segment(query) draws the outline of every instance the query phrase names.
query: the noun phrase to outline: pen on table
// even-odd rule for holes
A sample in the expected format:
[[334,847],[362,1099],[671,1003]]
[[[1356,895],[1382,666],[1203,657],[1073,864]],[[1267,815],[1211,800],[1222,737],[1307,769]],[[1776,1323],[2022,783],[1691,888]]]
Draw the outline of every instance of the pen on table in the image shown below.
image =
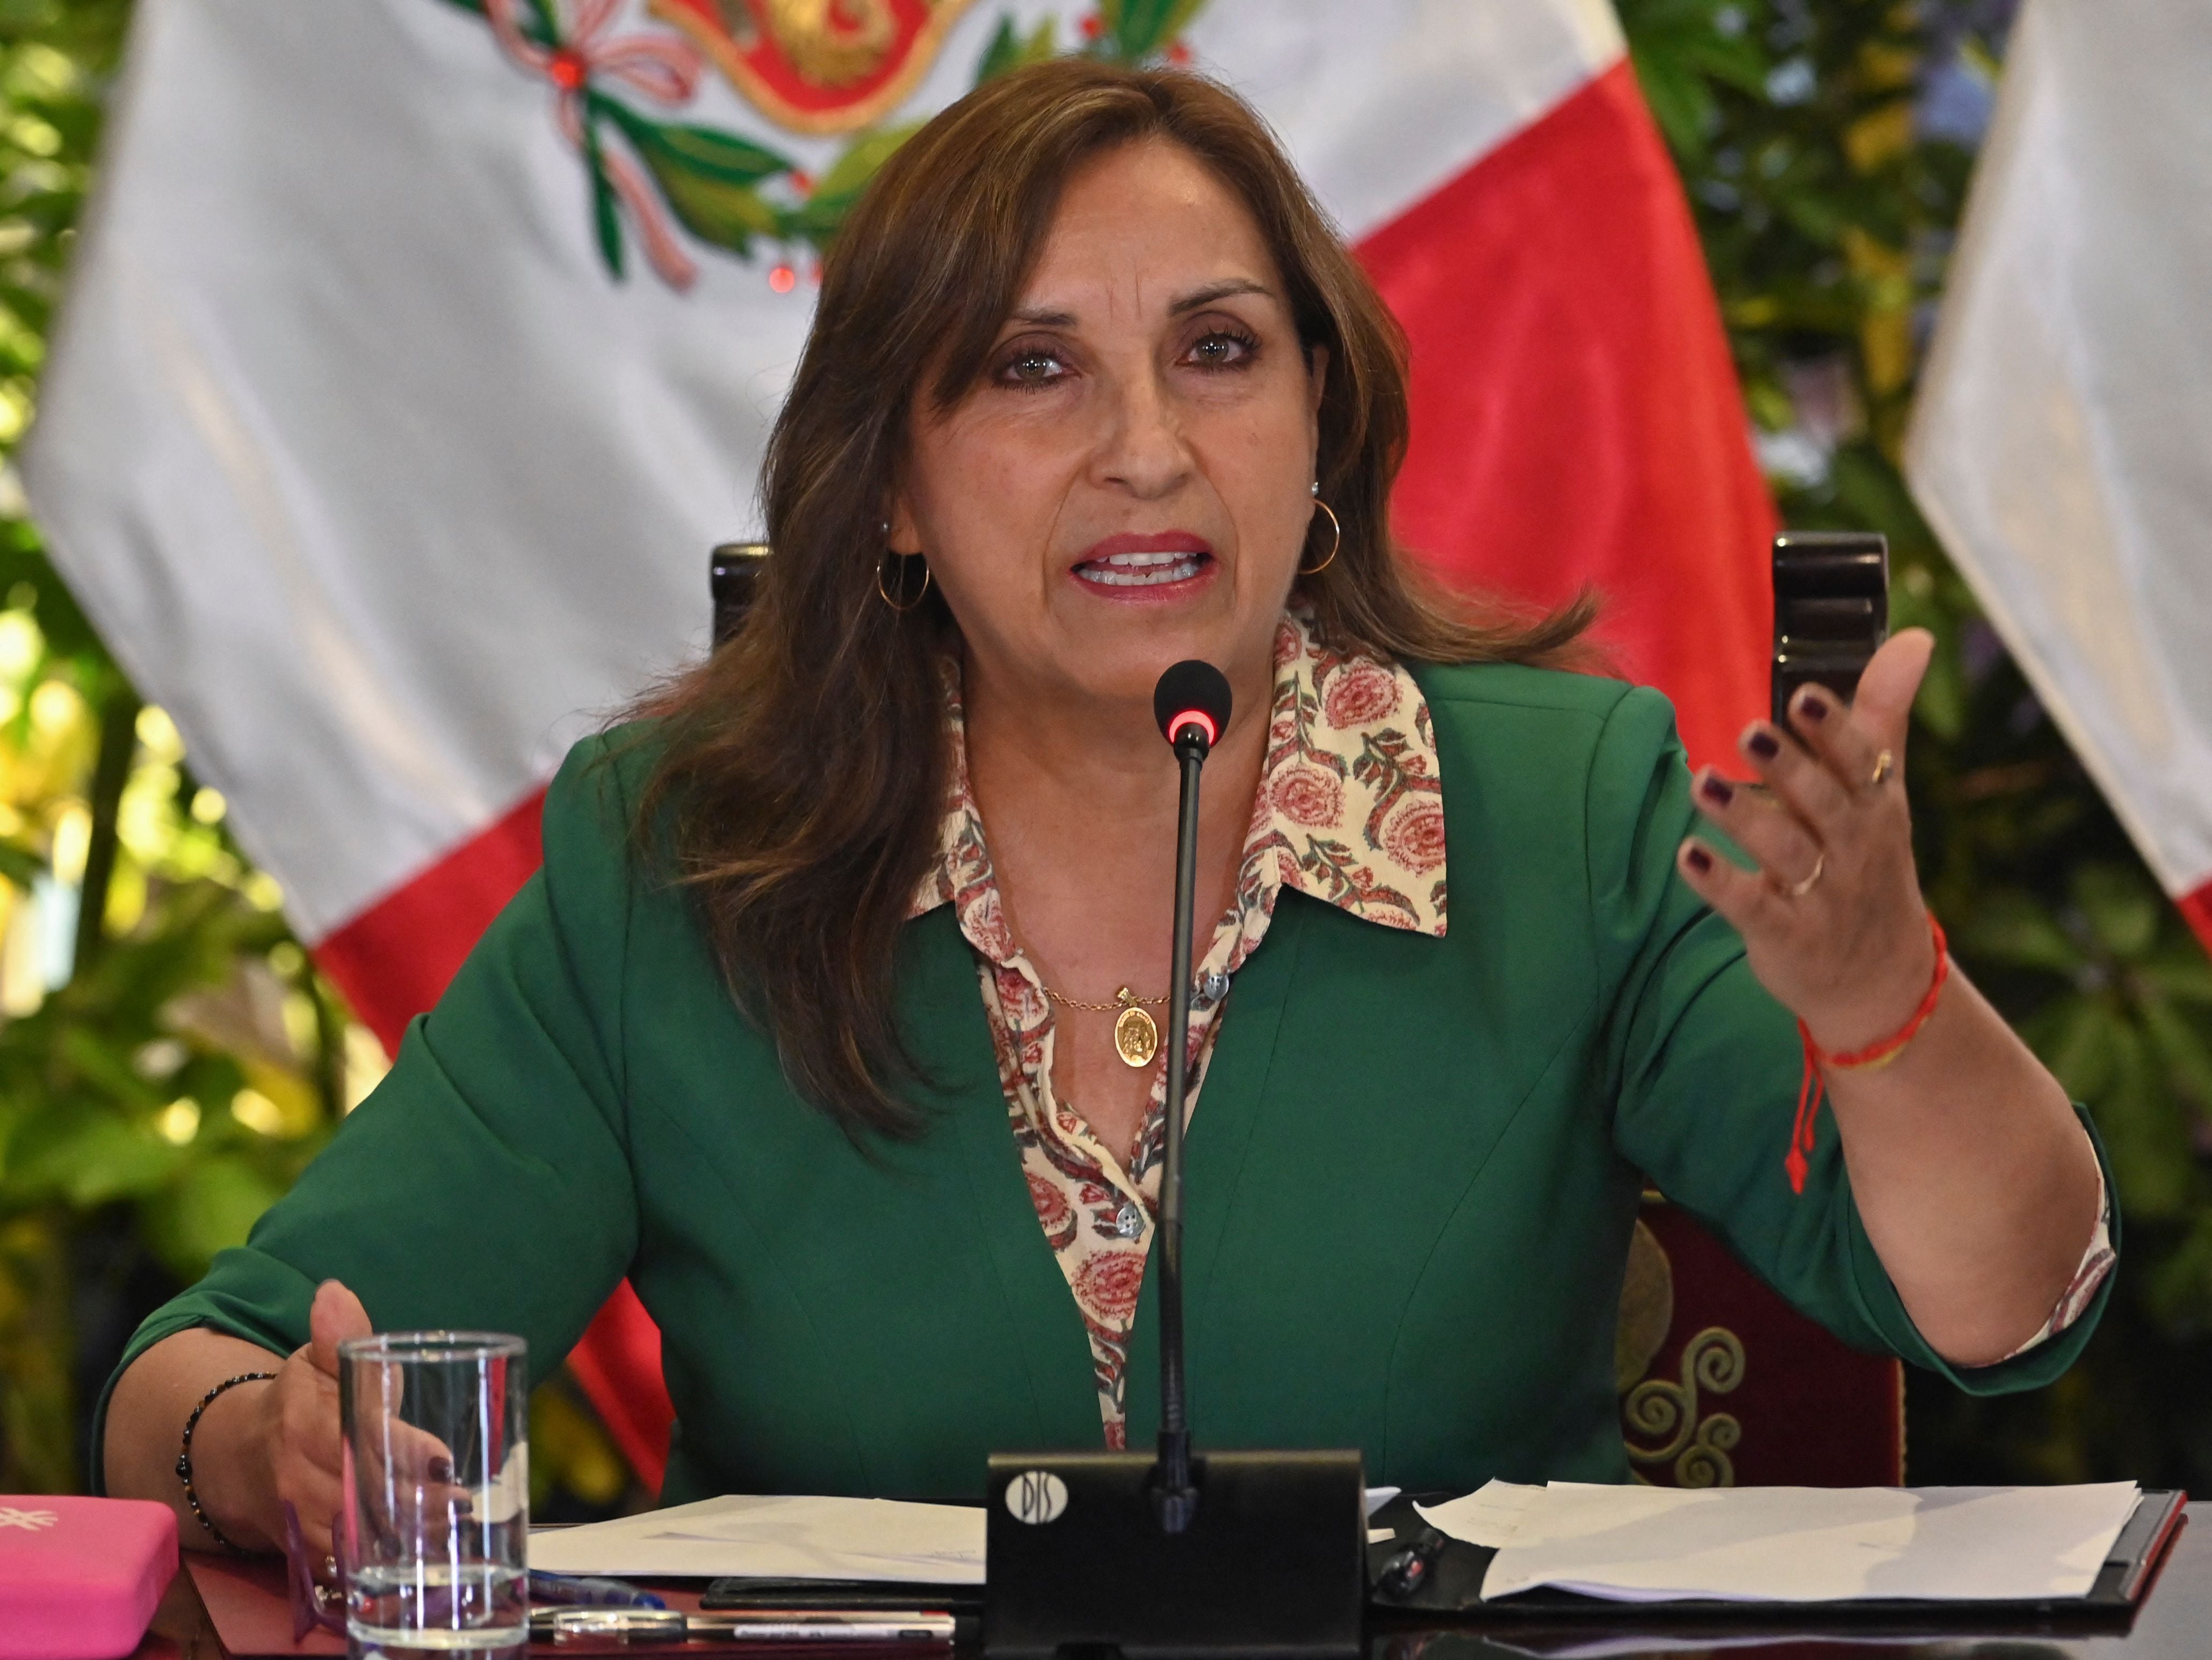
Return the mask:
[[702,1613],[689,1616],[688,1634],[695,1638],[777,1642],[949,1644],[955,1639],[957,1622],[953,1615],[940,1610],[777,1610]]
[[[532,1639],[558,1644],[582,1639],[621,1642],[727,1643],[918,1645],[941,1647],[953,1643],[962,1630],[962,1621],[941,1610],[767,1609],[686,1614],[675,1610],[606,1606],[575,1606],[532,1610]],[[970,1619],[967,1635],[980,1638],[980,1621]]]
[[618,1579],[593,1576],[563,1575],[532,1569],[528,1573],[528,1590],[532,1602],[549,1605],[629,1607],[659,1609],[667,1607],[664,1599],[653,1593],[643,1590]]

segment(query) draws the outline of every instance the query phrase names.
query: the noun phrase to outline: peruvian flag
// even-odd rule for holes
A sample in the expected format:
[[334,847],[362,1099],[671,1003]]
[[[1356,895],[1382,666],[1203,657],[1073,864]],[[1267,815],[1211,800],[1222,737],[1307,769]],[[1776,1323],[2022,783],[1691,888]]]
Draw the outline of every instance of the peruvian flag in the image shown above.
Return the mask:
[[2153,871],[2212,948],[2212,9],[2195,0],[2111,5],[2087,0],[2031,0],[2014,25],[1996,119],[1982,155],[1907,445],[1907,473],[1918,502],[2051,714],[2114,808]]
[[[142,9],[25,475],[56,560],[137,687],[169,710],[246,851],[283,884],[293,924],[389,1047],[537,863],[539,791],[568,747],[652,680],[706,649],[709,546],[757,533],[756,467],[811,317],[814,252],[899,131],[1023,57],[1068,49],[1168,58],[1224,77],[1258,104],[1410,333],[1414,442],[1396,500],[1398,532],[1454,578],[1540,604],[1597,584],[1617,667],[1672,694],[1692,755],[1720,760],[1765,699],[1771,518],[1692,220],[1604,0],[861,0],[806,8],[752,0],[167,0]],[[653,1332],[633,1300],[617,1300],[574,1360],[629,1455],[655,1478],[668,1425]]]

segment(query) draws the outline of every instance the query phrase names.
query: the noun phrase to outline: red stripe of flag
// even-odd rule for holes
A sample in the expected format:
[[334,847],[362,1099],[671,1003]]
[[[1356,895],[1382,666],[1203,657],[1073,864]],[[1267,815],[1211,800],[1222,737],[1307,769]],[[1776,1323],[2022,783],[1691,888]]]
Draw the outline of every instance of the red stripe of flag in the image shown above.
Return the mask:
[[1595,582],[1607,603],[1601,633],[1625,677],[1656,686],[1672,698],[1691,757],[1725,765],[1742,725],[1765,712],[1772,613],[1766,551],[1778,521],[1750,446],[1740,390],[1693,221],[1670,160],[1624,61],[1359,245],[1358,254],[1412,339],[1413,445],[1393,503],[1397,531],[1455,579],[1519,599],[1554,605]]
[[345,996],[357,1017],[378,1037],[388,1054],[396,1055],[408,1022],[433,1006],[489,923],[542,863],[541,819],[544,791],[540,787],[488,827],[331,933],[313,950],[317,964]]

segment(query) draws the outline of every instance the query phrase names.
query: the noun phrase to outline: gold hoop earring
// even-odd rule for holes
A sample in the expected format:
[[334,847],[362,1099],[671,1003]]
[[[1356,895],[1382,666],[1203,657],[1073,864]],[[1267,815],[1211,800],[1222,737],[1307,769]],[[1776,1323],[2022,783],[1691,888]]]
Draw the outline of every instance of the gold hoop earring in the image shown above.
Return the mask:
[[885,585],[885,567],[890,558],[909,559],[921,559],[923,555],[897,554],[895,550],[886,549],[884,561],[879,563],[877,583],[878,593],[884,603],[896,613],[902,615],[912,610],[921,603],[929,590],[932,573],[924,560],[924,582],[911,600],[903,604],[893,600]]
[[1319,564],[1310,568],[1303,566],[1298,566],[1298,573],[1303,576],[1312,577],[1325,570],[1334,562],[1340,548],[1342,533],[1340,521],[1328,505],[1316,497],[1314,505],[1322,512],[1327,515],[1333,529],[1332,544],[1328,554]]

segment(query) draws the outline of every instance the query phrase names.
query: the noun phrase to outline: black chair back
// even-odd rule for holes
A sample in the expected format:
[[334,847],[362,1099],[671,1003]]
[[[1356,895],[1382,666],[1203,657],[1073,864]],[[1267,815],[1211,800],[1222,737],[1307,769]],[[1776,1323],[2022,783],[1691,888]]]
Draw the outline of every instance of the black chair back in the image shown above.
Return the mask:
[[715,546],[711,551],[708,573],[712,611],[712,645],[717,648],[735,634],[753,597],[762,563],[772,551],[766,542],[727,542]]

